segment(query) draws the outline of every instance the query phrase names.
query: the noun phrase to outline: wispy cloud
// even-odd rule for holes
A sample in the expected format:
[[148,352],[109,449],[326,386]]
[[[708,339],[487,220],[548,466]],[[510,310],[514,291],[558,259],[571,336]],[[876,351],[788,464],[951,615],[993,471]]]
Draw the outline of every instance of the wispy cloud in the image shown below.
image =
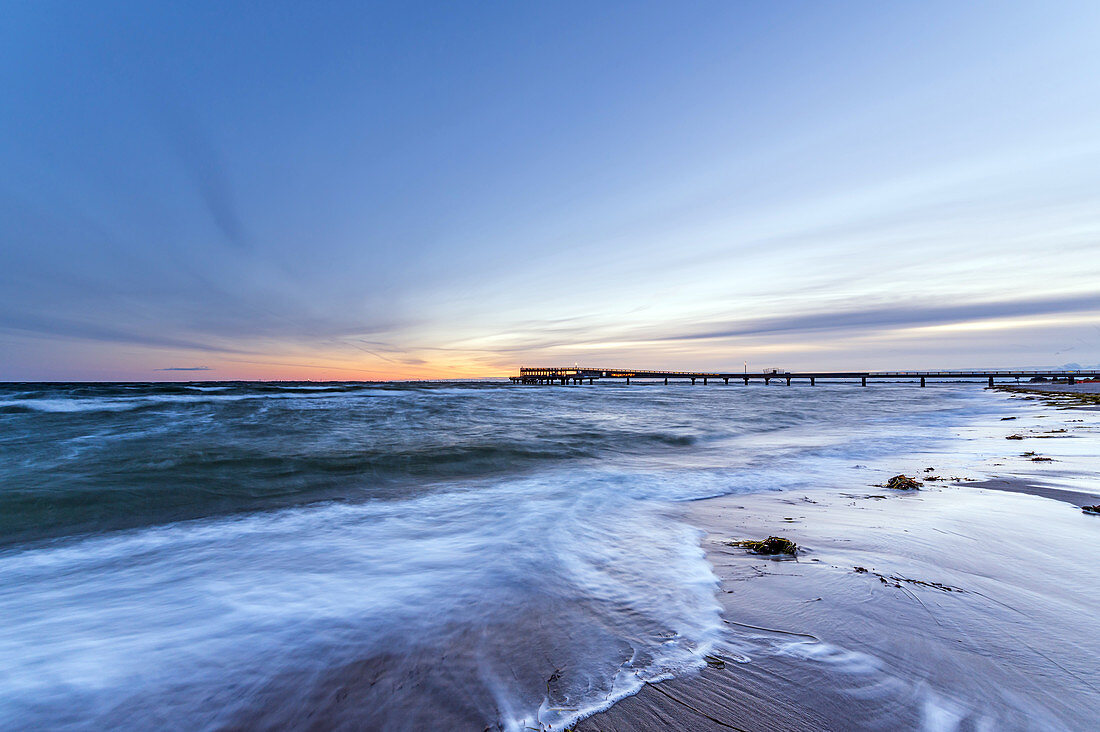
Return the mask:
[[181,372],[190,372],[211,371],[212,369],[206,366],[193,366],[189,367],[169,367],[156,369],[156,371],[160,371],[164,372],[166,371]]
[[807,333],[827,331],[857,330],[868,331],[906,327],[918,327],[987,320],[1010,317],[1060,314],[1078,312],[1100,311],[1100,293],[1076,296],[933,306],[913,304],[900,304],[883,307],[845,309],[713,324],[709,327],[689,332],[658,336],[653,340],[695,340],[786,333]]

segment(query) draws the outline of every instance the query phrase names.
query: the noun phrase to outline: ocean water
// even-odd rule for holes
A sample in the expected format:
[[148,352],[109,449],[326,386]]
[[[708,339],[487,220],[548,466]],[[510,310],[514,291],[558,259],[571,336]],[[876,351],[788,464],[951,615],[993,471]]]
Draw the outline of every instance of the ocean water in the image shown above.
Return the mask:
[[484,383],[396,384],[3,384],[0,394],[0,728],[205,729],[229,726],[391,729],[555,729],[637,690],[642,683],[697,668],[722,633],[715,578],[703,555],[699,532],[681,519],[678,502],[731,493],[837,487],[860,472],[863,485],[886,475],[894,455],[934,454],[978,424],[1027,409],[971,383],[918,388],[911,384],[776,386],[615,385],[536,387]]

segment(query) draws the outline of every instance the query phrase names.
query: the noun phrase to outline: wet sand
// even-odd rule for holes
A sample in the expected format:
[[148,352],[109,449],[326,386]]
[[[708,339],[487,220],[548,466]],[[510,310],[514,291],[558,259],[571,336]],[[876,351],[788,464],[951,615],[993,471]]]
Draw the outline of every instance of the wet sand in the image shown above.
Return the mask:
[[[720,582],[719,595],[728,632],[708,664],[696,674],[647,685],[639,693],[576,725],[578,730],[612,730],[1083,729],[1100,727],[1100,639],[1095,630],[1100,591],[1100,517],[1083,514],[1078,505],[1100,502],[1100,480],[1094,492],[1060,489],[1033,478],[1004,477],[983,482],[927,483],[921,491],[903,492],[861,485],[848,490],[773,493],[722,497],[689,504],[686,518],[707,531],[703,546]],[[730,540],[771,536],[786,536],[803,547],[797,558],[764,558],[725,544]]]
[[968,487],[990,490],[1020,493],[1061,501],[1077,506],[1094,505],[1100,502],[1100,486],[1095,494],[1046,485],[1028,478],[997,477],[970,483]]

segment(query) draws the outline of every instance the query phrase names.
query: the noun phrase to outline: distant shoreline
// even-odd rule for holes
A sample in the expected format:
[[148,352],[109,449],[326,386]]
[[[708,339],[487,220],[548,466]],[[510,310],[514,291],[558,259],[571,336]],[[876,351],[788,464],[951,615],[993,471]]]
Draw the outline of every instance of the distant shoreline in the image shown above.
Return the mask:
[[1074,396],[1085,395],[1100,395],[1100,382],[1070,384],[1062,383],[1042,383],[1011,385],[995,385],[995,389],[1011,392],[1025,392],[1058,395]]

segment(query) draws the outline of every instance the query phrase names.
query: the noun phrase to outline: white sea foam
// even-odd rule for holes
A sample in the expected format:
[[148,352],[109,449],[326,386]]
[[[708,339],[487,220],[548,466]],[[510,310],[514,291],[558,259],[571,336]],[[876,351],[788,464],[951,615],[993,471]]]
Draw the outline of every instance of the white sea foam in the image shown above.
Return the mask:
[[[340,504],[178,524],[0,554],[0,699],[0,718],[44,726],[72,723],[97,727],[108,721],[127,727],[145,727],[155,720],[141,700],[173,698],[174,715],[186,726],[202,726],[227,719],[224,706],[213,719],[205,699],[220,698],[227,678],[258,686],[282,671],[300,675],[426,644],[446,646],[455,626],[510,622],[498,615],[540,602],[567,607],[582,602],[592,609],[540,620],[540,632],[590,634],[599,642],[612,634],[648,658],[637,677],[689,667],[718,628],[713,577],[690,528],[664,519],[654,505],[627,502],[599,484],[559,475],[557,481],[524,481],[396,503]],[[569,692],[579,708],[634,691],[633,672],[602,688],[587,702],[581,686]],[[570,672],[578,679],[608,675],[622,660],[595,655]],[[531,718],[532,690],[509,690],[515,718]],[[504,678],[509,667],[491,662],[485,672]],[[247,706],[247,697],[224,701],[235,711]],[[118,699],[129,699],[130,713],[119,717]],[[643,544],[632,539],[639,531],[647,537]],[[547,711],[543,721],[564,716]]]

